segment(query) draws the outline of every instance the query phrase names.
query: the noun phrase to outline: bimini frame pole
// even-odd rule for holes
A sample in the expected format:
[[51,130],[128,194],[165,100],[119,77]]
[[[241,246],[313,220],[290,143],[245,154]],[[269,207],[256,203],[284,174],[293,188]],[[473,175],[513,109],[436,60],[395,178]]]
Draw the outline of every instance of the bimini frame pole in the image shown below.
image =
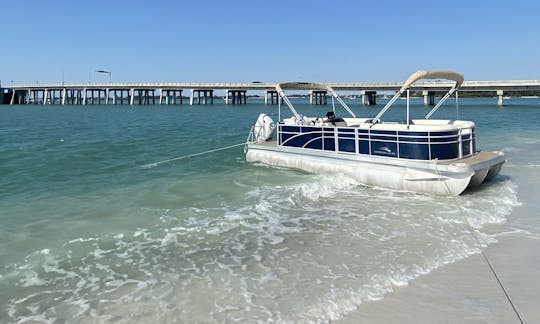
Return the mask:
[[[382,116],[390,107],[403,93],[406,89],[408,92],[408,88],[401,88],[394,96],[377,115],[373,119],[374,122],[379,121]],[[455,86],[449,90],[445,95],[437,104],[425,117],[425,119],[429,119],[433,113],[435,113],[439,108],[457,89]],[[409,113],[407,113],[407,119],[409,119]]]
[[382,116],[391,106],[403,93],[407,88],[402,87],[388,102],[378,114],[372,119],[374,123],[375,122],[380,121],[380,119]]
[[401,95],[404,91],[410,88],[410,86],[419,80],[424,79],[446,79],[455,81],[456,83],[434,108],[428,114],[425,118],[427,119],[441,106],[443,102],[459,88],[463,82],[464,76],[455,72],[443,70],[433,70],[429,71],[423,70],[419,70],[411,75],[405,82],[403,86],[377,115],[373,120],[374,123],[379,122],[381,117],[389,108]]
[[297,120],[301,120],[301,118],[300,116],[293,106],[289,99],[281,89],[279,92],[278,92],[280,96],[286,104],[291,110],[297,119]]
[[407,118],[406,123],[408,127],[410,124],[410,95],[410,91],[411,90],[407,89],[407,101],[406,105],[407,109]]
[[337,95],[337,93],[333,90],[331,90],[332,97],[336,99],[349,114],[354,118],[356,118],[356,116],[352,111],[349,106],[345,103],[341,97]]
[[458,92],[460,91],[456,91],[455,94],[456,110],[456,120],[459,120],[459,99]]
[[433,113],[435,113],[444,102],[458,89],[455,86],[449,90],[440,100],[437,104],[425,117],[425,119],[429,119]]
[[[302,90],[311,89],[324,90],[331,93],[332,97],[332,105],[334,113],[335,111],[335,104],[334,99],[336,99],[340,104],[352,117],[356,118],[356,116],[348,106],[343,100],[331,87],[320,84],[310,83],[312,84],[302,83],[296,83],[294,82],[290,83],[286,83],[280,84],[276,86],[276,90],[279,96],[286,104],[293,113],[297,120],[302,123],[306,123],[298,113],[281,87],[292,89],[297,89]],[[280,102],[278,102],[278,108],[281,109]],[[279,110],[279,118],[281,121],[281,114]]]
[[278,120],[279,122],[283,121],[281,119],[281,100],[280,98],[276,99],[278,100]]

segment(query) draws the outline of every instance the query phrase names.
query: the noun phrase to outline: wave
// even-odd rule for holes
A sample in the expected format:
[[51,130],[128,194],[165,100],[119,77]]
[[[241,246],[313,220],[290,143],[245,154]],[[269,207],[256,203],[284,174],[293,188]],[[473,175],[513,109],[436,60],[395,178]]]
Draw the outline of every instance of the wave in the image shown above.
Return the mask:
[[470,194],[457,197],[436,197],[364,187],[342,175],[304,175],[287,184],[247,185],[237,180],[247,192],[239,200],[216,207],[149,210],[149,214],[161,216],[155,226],[96,237],[80,237],[68,241],[59,249],[43,249],[29,255],[20,263],[1,271],[0,282],[4,297],[0,300],[9,321],[77,321],[83,319],[102,321],[127,321],[134,318],[144,318],[154,321],[222,321],[232,319],[240,321],[315,322],[334,320],[357,308],[364,301],[382,299],[384,295],[437,268],[479,252],[486,246],[496,241],[496,236],[482,231],[484,225],[504,223],[514,206],[518,205],[516,185],[508,179],[496,182]]

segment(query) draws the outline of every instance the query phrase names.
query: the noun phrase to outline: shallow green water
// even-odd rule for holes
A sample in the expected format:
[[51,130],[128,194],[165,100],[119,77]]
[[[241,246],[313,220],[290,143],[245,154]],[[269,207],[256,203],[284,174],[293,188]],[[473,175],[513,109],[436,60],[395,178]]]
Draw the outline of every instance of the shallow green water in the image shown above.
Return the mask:
[[[367,300],[381,298],[392,289],[434,269],[480,251],[481,247],[496,241],[493,231],[515,228],[510,212],[519,202],[520,185],[515,176],[524,173],[539,177],[540,105],[539,99],[511,99],[504,108],[497,108],[495,99],[464,99],[459,106],[459,118],[477,122],[478,147],[485,150],[499,149],[507,152],[508,162],[495,182],[459,197],[433,197],[364,187],[340,175],[315,175],[245,163],[242,147],[144,168],[146,164],[244,142],[249,128],[261,111],[277,114],[277,108],[256,102],[245,106],[94,106],[0,106],[0,312],[0,322],[23,321],[170,321],[321,321],[338,318]],[[323,116],[331,107],[300,105],[299,110],[305,114]],[[351,104],[358,116],[374,116],[379,108]],[[388,119],[404,119],[404,102],[384,116]],[[435,118],[456,118],[454,106],[445,106]],[[427,112],[416,100],[412,114],[418,116]]]

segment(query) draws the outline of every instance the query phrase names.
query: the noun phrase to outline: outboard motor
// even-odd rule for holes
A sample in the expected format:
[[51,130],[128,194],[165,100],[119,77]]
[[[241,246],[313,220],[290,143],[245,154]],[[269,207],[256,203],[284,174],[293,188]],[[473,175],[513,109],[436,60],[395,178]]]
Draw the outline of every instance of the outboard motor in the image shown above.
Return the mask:
[[271,138],[272,134],[276,127],[276,125],[272,118],[266,114],[261,113],[258,118],[253,128],[254,138],[256,142],[262,142],[267,140]]

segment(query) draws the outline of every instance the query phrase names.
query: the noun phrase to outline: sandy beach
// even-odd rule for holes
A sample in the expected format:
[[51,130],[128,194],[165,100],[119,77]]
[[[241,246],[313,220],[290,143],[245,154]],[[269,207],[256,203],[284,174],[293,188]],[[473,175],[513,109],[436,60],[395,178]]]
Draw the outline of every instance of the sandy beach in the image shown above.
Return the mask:
[[[521,323],[482,255],[477,254],[458,262],[440,268],[427,275],[410,282],[408,286],[395,288],[393,292],[385,296],[382,300],[363,303],[358,307],[357,311],[342,318],[336,323]],[[537,305],[540,294],[540,277],[539,273],[540,261],[540,222],[538,217],[540,206],[536,195],[538,186],[538,176],[529,170],[510,166],[506,170],[520,185],[518,191],[521,205],[516,207],[506,223],[488,228],[489,232],[500,233],[495,236],[498,242],[489,246],[484,251],[501,280],[524,323],[540,323],[540,310]]]

